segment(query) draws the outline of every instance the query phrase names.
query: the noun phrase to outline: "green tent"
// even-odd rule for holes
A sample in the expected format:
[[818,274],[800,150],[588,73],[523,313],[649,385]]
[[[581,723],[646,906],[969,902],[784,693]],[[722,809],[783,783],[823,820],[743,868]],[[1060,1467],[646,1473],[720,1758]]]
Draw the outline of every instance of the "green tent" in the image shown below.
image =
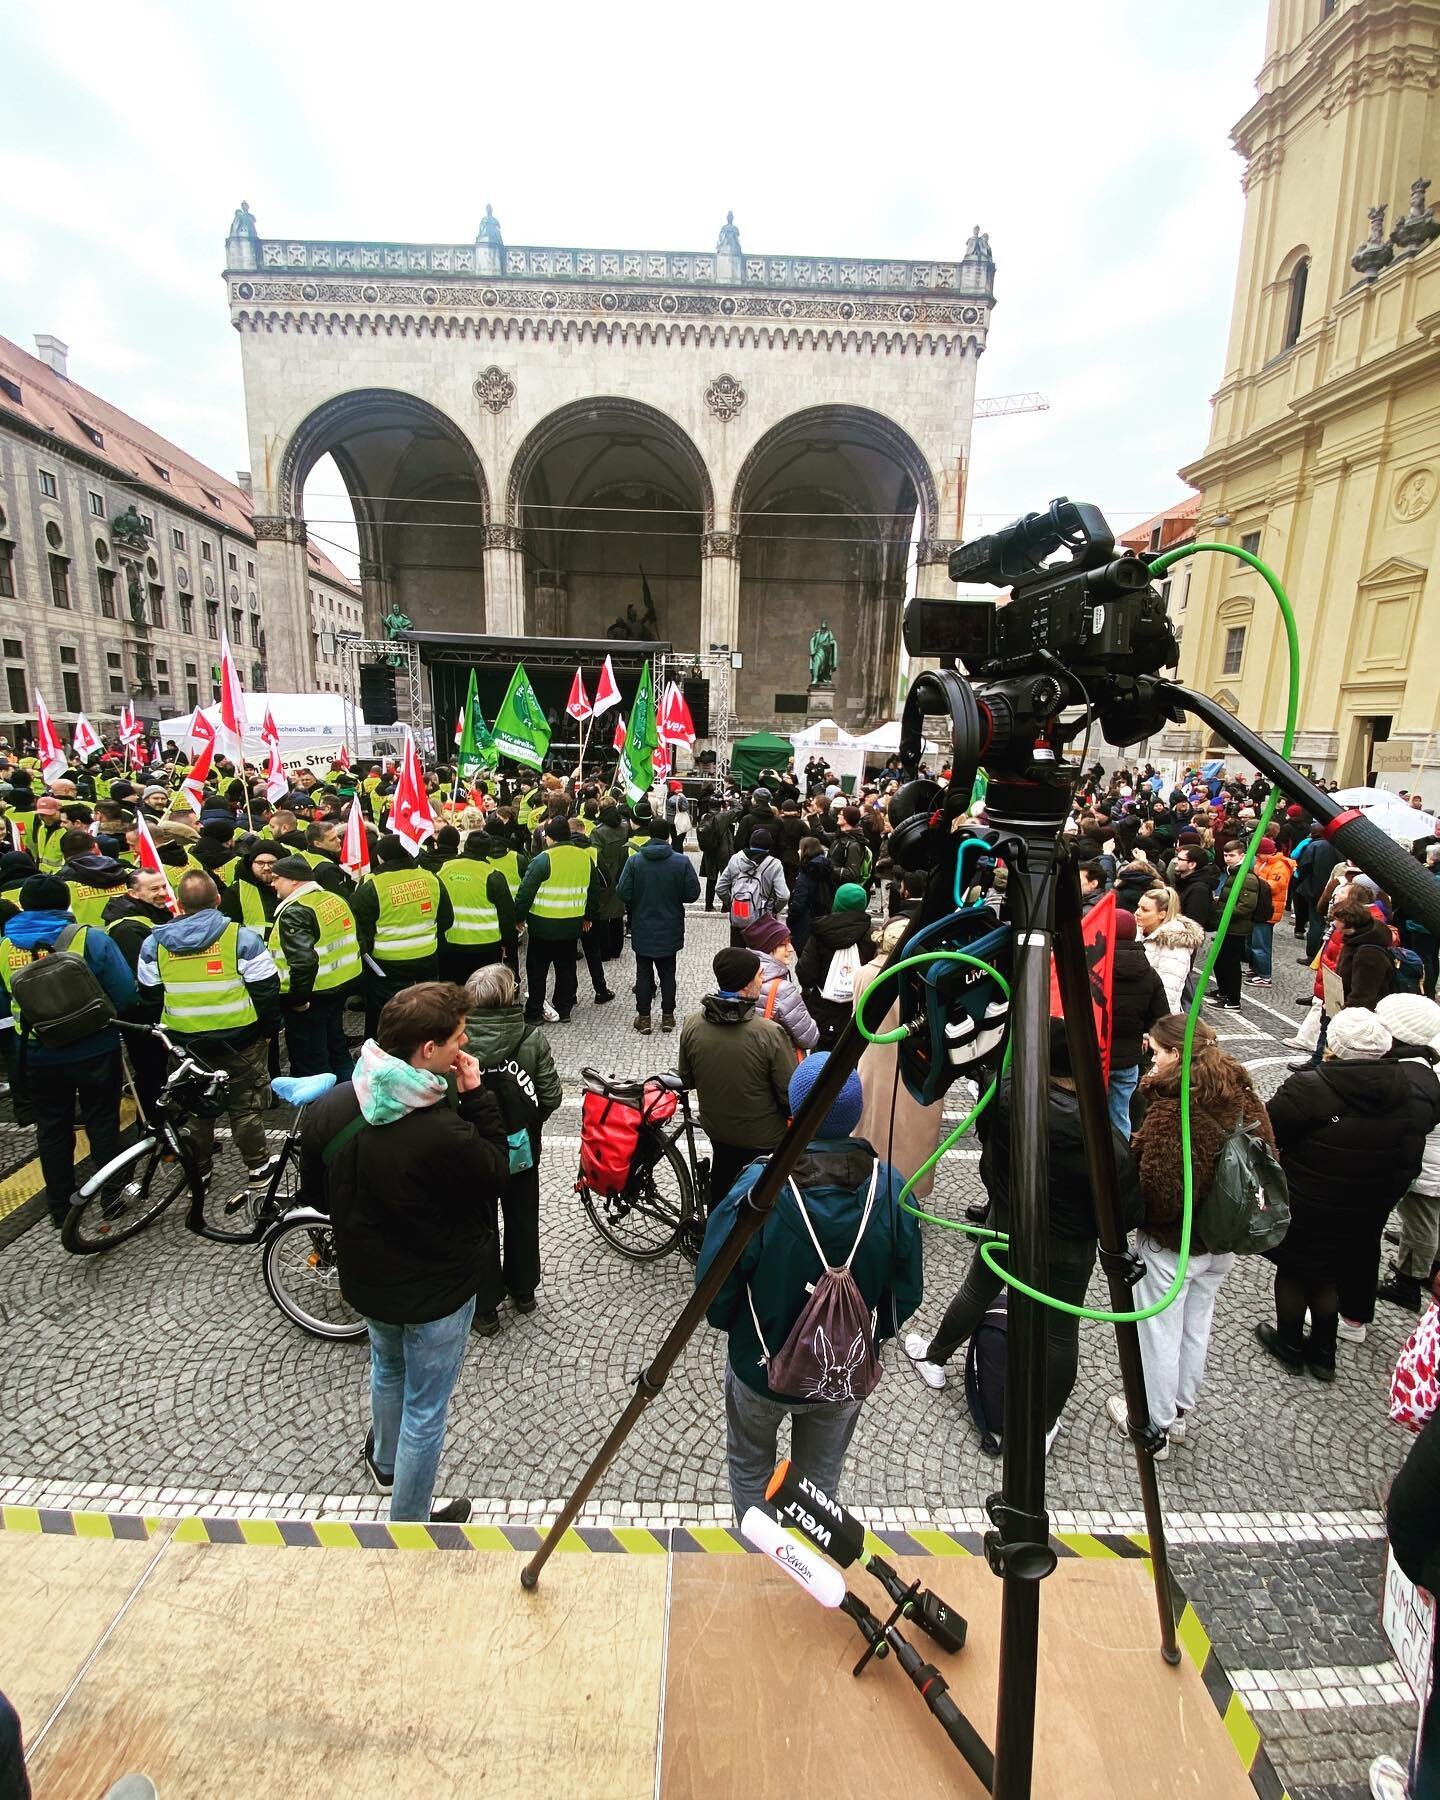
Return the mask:
[[731,743],[730,769],[732,779],[736,786],[747,788],[753,785],[760,772],[765,769],[785,770],[793,755],[793,748],[789,739],[762,730]]

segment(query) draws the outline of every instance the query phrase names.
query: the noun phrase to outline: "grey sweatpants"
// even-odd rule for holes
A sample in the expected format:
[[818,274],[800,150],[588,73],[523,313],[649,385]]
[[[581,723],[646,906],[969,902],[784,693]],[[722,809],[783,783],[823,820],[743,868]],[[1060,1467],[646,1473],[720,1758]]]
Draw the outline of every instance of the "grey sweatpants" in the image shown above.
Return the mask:
[[1411,1189],[1398,1204],[1397,1215],[1400,1225],[1400,1243],[1396,1266],[1398,1272],[1428,1284],[1440,1244],[1440,1196],[1427,1195]]
[[727,1360],[725,1378],[728,1472],[737,1525],[751,1505],[772,1512],[765,1504],[765,1490],[778,1463],[777,1444],[780,1425],[788,1414],[792,1422],[790,1455],[797,1471],[811,1478],[828,1496],[836,1497],[845,1453],[858,1423],[863,1399],[839,1402],[800,1402],[778,1401],[758,1394],[735,1375]]

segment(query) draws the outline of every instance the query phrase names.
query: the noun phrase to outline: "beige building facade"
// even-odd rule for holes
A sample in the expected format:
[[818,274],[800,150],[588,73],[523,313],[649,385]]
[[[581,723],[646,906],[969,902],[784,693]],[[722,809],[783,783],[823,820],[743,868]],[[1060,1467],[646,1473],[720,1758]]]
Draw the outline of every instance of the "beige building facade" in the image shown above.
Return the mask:
[[[215,694],[222,626],[228,634],[245,688],[256,693],[273,685],[268,626],[274,610],[252,527],[248,473],[230,481],[71,378],[66,344],[41,333],[33,355],[0,337],[0,733],[12,742],[33,732],[37,690],[66,736],[82,711],[97,730],[109,731],[127,700],[147,724],[210,703]],[[320,630],[360,630],[360,595],[317,546],[308,546],[305,561],[312,655]],[[340,691],[333,659],[316,663],[320,691]]]
[[335,525],[303,516],[305,477],[324,454],[334,457],[355,515],[367,630],[398,609],[421,631],[599,639],[628,628],[704,658],[715,645],[740,654],[730,709],[738,725],[805,720],[809,636],[823,617],[839,641],[835,713],[845,723],[872,723],[893,710],[903,602],[911,565],[921,593],[948,593],[945,560],[960,535],[976,369],[989,329],[995,263],[978,227],[961,257],[922,262],[857,257],[747,255],[730,220],[712,252],[508,246],[489,208],[474,241],[446,246],[264,237],[242,206],[226,244],[226,290],[243,366],[260,556],[272,608],[270,652],[292,687],[318,677],[306,631],[305,545]]
[[[1253,549],[1274,569],[1296,609],[1303,661],[1296,760],[1349,786],[1381,768],[1396,786],[1440,789],[1440,320],[1440,232],[1424,190],[1440,173],[1440,5],[1434,0],[1272,0],[1256,103],[1234,129],[1235,146],[1245,158],[1245,220],[1228,352],[1205,454],[1180,474],[1203,494],[1195,536]],[[1265,583],[1233,557],[1198,557],[1185,611],[1180,673],[1278,744],[1285,719],[1287,662],[1282,624]],[[1182,757],[1220,751],[1207,729],[1168,732],[1156,747]]]

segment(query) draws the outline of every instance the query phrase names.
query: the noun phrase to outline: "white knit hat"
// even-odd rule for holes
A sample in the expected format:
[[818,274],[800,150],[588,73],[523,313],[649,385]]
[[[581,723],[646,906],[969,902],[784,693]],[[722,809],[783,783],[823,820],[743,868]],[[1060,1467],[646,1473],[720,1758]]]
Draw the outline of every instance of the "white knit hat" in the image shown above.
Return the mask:
[[1368,1008],[1350,1007],[1341,1010],[1331,1019],[1325,1041],[1326,1051],[1338,1061],[1377,1060],[1385,1056],[1392,1046],[1392,1033],[1374,1012]]
[[1375,1008],[1376,1015],[1399,1043],[1412,1046],[1432,1046],[1440,1036],[1440,1005],[1418,993],[1397,992],[1386,996],[1378,1002]]

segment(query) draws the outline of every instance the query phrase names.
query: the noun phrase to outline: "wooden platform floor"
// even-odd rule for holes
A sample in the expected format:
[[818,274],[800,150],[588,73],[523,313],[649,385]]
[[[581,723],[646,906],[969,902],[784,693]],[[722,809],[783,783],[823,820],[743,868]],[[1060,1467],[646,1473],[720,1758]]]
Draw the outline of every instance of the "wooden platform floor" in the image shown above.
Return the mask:
[[[982,1791],[898,1668],[875,1663],[857,1683],[850,1674],[861,1640],[843,1617],[823,1612],[764,1558],[742,1554],[558,1555],[531,1596],[517,1585],[523,1557],[505,1549],[476,1554],[186,1543],[164,1530],[142,1542],[0,1532],[0,1684],[21,1712],[38,1800],[89,1800],[130,1769],[150,1773],[165,1800],[377,1794],[586,1796],[602,1800],[823,1793],[837,1800],[894,1790],[910,1796],[979,1796]],[[1152,1593],[1141,1563],[1065,1561],[1043,1587],[1036,1796],[1110,1800],[1116,1795],[1242,1800],[1254,1791],[1196,1667],[1166,1668],[1156,1651]],[[1001,1584],[974,1558],[896,1559],[970,1618],[970,1643],[958,1657],[935,1656],[961,1706],[992,1742]],[[851,1586],[878,1610],[883,1596],[869,1577],[852,1570]]]

